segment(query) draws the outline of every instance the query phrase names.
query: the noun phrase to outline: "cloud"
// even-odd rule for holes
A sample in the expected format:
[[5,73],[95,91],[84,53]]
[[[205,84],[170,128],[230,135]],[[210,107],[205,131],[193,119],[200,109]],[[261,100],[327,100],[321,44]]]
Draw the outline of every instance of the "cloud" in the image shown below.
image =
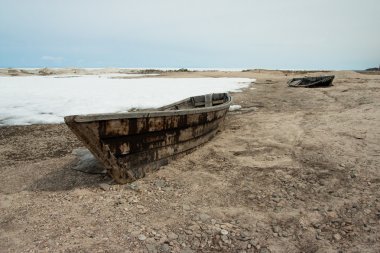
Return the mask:
[[63,57],[57,56],[59,57],[55,56],[42,56],[41,59],[46,61],[59,62],[63,61],[64,59]]

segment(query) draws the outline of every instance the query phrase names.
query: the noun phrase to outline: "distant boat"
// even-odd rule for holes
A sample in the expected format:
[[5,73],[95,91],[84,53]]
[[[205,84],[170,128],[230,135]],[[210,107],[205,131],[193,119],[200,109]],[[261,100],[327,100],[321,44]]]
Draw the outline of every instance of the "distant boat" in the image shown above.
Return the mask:
[[153,110],[144,110],[135,112],[68,116],[64,118],[67,125],[91,152],[105,167],[112,178],[117,182],[123,184],[144,177],[146,173],[155,170],[180,154],[190,151],[214,137],[223,121],[232,102],[231,97],[226,93],[219,93],[193,97]]
[[331,86],[333,81],[335,77],[334,75],[330,76],[324,76],[312,77],[294,78],[288,81],[288,86],[293,87],[307,87],[311,88],[316,87],[324,87]]

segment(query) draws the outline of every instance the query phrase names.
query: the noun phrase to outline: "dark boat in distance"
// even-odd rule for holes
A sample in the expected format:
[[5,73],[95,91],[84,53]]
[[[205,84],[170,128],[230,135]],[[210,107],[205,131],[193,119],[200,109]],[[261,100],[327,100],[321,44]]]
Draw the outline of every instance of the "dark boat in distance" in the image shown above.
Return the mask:
[[290,80],[287,82],[289,87],[306,87],[311,88],[320,87],[324,87],[331,86],[333,81],[335,77],[334,75],[330,76],[324,76],[312,77],[294,78]]
[[200,96],[194,96],[154,110],[145,110],[134,112],[65,116],[65,123],[91,152],[105,167],[112,178],[117,182],[123,184],[144,177],[146,173],[155,170],[177,156],[190,151],[214,137],[224,120],[232,101],[231,97],[226,93],[219,93]]

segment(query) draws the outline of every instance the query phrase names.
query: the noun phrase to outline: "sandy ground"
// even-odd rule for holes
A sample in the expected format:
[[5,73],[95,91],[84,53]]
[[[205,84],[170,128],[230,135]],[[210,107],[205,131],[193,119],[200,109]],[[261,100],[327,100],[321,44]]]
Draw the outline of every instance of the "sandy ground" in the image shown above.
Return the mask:
[[310,89],[287,87],[286,80],[292,76],[306,74],[277,71],[256,71],[244,72],[214,72],[166,73],[162,75],[175,77],[226,76],[257,78],[257,83],[242,93],[233,94],[235,103],[243,106],[242,111],[228,113],[224,129],[211,141],[190,154],[173,162],[145,178],[128,185],[115,185],[108,176],[87,174],[70,169],[79,161],[72,151],[82,146],[65,125],[45,125],[0,127],[0,252],[151,252],[380,252],[380,75],[369,75],[352,72],[335,72],[334,87]]

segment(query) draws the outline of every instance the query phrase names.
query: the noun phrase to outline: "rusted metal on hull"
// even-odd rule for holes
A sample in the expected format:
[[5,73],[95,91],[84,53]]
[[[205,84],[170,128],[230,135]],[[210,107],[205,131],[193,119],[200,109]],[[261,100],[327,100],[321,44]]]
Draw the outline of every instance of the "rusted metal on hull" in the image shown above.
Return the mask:
[[186,153],[209,140],[215,135],[223,121],[231,103],[231,97],[225,93],[219,93],[202,96],[192,97],[155,110],[129,113],[113,114],[74,115],[65,117],[65,122],[69,127],[94,155],[98,159],[102,162],[111,176],[119,183],[126,183],[144,177],[146,173],[157,169],[164,164],[181,154]]

